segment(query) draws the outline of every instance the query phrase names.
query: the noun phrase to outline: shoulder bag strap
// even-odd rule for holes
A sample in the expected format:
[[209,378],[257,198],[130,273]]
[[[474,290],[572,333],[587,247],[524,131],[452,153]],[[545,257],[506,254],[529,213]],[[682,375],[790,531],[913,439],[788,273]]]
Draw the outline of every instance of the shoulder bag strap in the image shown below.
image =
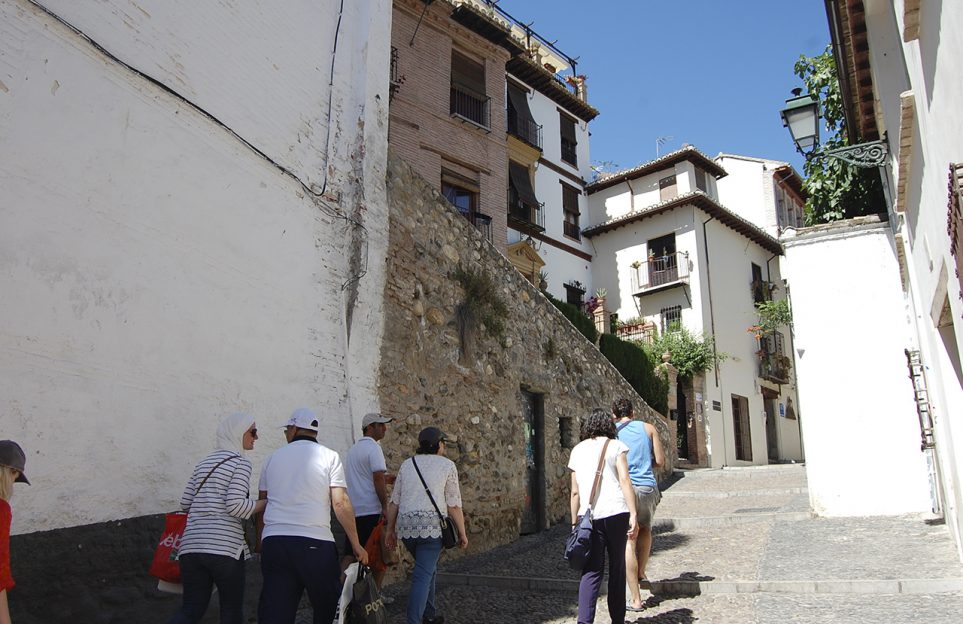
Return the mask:
[[428,496],[430,501],[438,514],[440,519],[443,521],[444,517],[441,513],[429,489],[423,476],[418,467],[414,457],[412,457],[411,460],[420,479],[423,485]]
[[223,464],[236,456],[232,455],[225,458],[216,464],[203,479],[198,487],[196,488],[194,497],[196,498],[200,491],[203,486],[213,473],[215,471]]
[[607,447],[609,445],[610,439],[606,439],[601,452],[590,499],[589,507],[595,506],[594,505],[601,479]]
[[621,432],[621,430],[633,422],[633,421],[630,420],[620,424],[617,428],[617,432]]

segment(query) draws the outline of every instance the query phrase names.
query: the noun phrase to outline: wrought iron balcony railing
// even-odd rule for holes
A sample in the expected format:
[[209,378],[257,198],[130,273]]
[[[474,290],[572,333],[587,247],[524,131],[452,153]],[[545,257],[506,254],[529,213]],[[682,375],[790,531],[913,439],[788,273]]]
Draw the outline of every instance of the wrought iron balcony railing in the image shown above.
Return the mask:
[[487,130],[491,129],[490,112],[490,104],[491,98],[483,94],[476,93],[472,90],[457,84],[452,84],[450,90],[450,111],[452,115],[473,123]]
[[563,225],[563,233],[568,236],[577,240],[581,240],[581,231],[578,224],[565,221]]
[[577,157],[577,143],[568,140],[563,137],[561,140],[561,157],[563,161],[573,166],[577,166],[578,162]]
[[689,276],[689,267],[688,252],[676,252],[663,256],[651,256],[646,261],[634,267],[631,274],[633,293],[639,294],[688,282]]
[[543,204],[534,205],[522,201],[518,195],[509,188],[508,199],[508,223],[510,227],[522,232],[533,233],[531,232],[539,233],[545,231]]
[[507,114],[507,131],[514,136],[520,139],[528,144],[541,150],[542,148],[542,126],[536,123],[531,119],[524,116],[519,116],[516,112],[509,110]]

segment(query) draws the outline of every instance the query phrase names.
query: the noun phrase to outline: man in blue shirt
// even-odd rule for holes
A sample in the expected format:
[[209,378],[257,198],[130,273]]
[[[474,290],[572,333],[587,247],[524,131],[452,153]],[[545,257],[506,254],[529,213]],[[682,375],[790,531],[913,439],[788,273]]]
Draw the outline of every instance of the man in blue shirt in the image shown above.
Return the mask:
[[639,420],[633,420],[634,410],[630,400],[623,398],[614,402],[612,409],[619,439],[629,447],[628,457],[629,475],[636,498],[636,505],[639,528],[636,538],[627,540],[626,549],[626,577],[629,581],[631,601],[627,607],[628,611],[642,611],[643,607],[639,586],[647,580],[645,572],[652,544],[651,525],[655,510],[661,498],[653,468],[664,466],[665,460],[663,448],[657,431],[653,425]]

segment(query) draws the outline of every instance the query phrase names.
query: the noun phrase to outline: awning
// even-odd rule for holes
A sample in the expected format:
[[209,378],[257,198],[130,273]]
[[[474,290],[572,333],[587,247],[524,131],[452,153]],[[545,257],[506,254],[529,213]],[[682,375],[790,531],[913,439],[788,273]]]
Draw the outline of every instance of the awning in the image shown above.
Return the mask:
[[540,205],[532,187],[528,169],[520,164],[510,161],[509,166],[509,174],[511,183],[523,203],[536,207]]
[[522,120],[530,122],[531,125],[535,125],[534,119],[529,106],[526,92],[519,88],[509,83],[507,88],[509,100],[513,106],[520,121]]

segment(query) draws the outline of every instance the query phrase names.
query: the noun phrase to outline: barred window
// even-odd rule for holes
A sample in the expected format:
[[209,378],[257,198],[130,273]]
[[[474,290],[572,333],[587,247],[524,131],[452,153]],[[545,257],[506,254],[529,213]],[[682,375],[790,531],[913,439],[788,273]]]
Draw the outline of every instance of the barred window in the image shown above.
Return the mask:
[[660,311],[661,332],[664,332],[677,330],[681,325],[681,306],[672,306],[663,308]]
[[950,241],[950,250],[956,260],[956,275],[960,285],[961,297],[963,299],[963,163],[951,163],[949,169],[949,191],[947,225],[947,231]]

